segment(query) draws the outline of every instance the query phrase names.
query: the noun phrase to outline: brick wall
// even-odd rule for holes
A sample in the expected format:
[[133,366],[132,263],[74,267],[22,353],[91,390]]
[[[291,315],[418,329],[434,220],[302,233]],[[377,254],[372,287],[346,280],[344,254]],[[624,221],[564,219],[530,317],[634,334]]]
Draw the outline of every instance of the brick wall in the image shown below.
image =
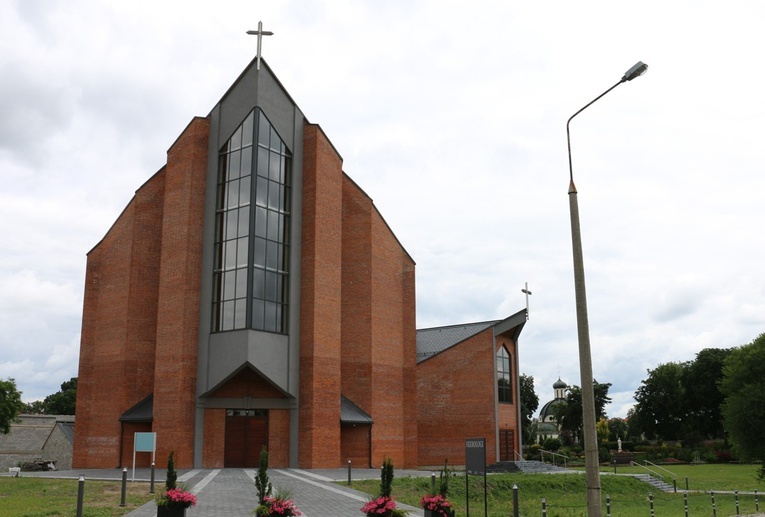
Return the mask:
[[[448,458],[450,464],[463,465],[465,460],[464,447],[465,438],[486,438],[486,460],[489,465],[497,461],[496,429],[514,431],[514,450],[519,450],[520,429],[518,415],[517,371],[515,361],[517,350],[516,343],[507,335],[499,335],[494,343],[493,330],[489,328],[461,343],[418,364],[417,369],[417,402],[419,425],[419,466],[439,466]],[[496,404],[497,409],[495,418],[495,392],[494,379],[496,364],[496,353],[503,344],[511,355],[513,402]]]
[[165,172],[163,168],[142,186],[104,237],[88,254],[81,339],[73,466],[79,468],[111,468],[120,466],[120,415],[149,394],[153,390],[154,341],[156,329],[158,258],[161,241],[161,218],[163,213]]
[[143,185],[105,236],[88,255],[79,372],[76,426],[73,465],[78,468],[113,468],[125,462],[125,444],[121,447],[120,415],[151,393],[155,393],[153,430],[158,432],[158,457],[164,457],[174,448],[179,469],[192,466],[194,408],[202,228],[209,123],[207,119],[195,118],[168,152],[168,164]]
[[[150,422],[137,422],[133,423],[129,422],[122,423],[121,456],[120,465],[124,467],[132,467],[133,463],[134,433],[139,432],[152,432],[152,427]],[[151,467],[152,456],[150,452],[136,452],[135,467]],[[163,462],[156,461],[159,459],[155,454],[155,461],[159,464],[163,464]]]
[[372,465],[379,466],[387,456],[397,466],[408,468],[416,466],[416,444],[417,440],[415,358],[416,337],[414,307],[414,264],[374,206],[371,199],[346,175],[343,185],[343,220],[342,261],[343,265],[342,384],[343,393],[373,417],[371,455]]
[[284,394],[252,369],[248,368],[244,368],[207,397],[212,398],[235,398],[242,399],[246,397],[255,398],[274,398],[281,399],[286,398]]
[[[372,299],[371,271],[372,241],[371,220],[373,208],[371,203],[349,178],[345,178],[343,185],[342,284],[342,393],[368,414],[373,415],[372,352]],[[367,465],[370,461],[368,451],[364,460]],[[344,454],[341,461],[348,462]],[[347,429],[343,428],[343,440]],[[367,436],[367,450],[369,447],[369,437]]]
[[174,449],[176,468],[191,468],[193,463],[194,421],[195,408],[200,285],[201,280],[202,236],[207,167],[207,157],[209,122],[208,118],[195,118],[168,151],[165,186],[165,204],[162,225],[162,248],[160,266],[154,387],[154,411],[153,430],[157,433],[158,457],[166,457]]
[[370,431],[371,429],[369,425],[342,425],[341,429],[342,443],[341,447],[342,451],[341,454],[342,460],[347,467],[347,461],[351,461],[352,468],[366,468],[370,467]]
[[487,463],[496,462],[495,414],[494,407],[495,393],[493,380],[495,367],[492,330],[488,329],[420,363],[417,367],[417,396],[419,443],[419,466],[442,466],[445,458],[453,465],[464,465],[465,460],[464,445],[466,438],[486,438]]
[[340,464],[340,365],[341,283],[340,279],[341,243],[342,161],[318,125],[306,124],[304,130],[303,197],[300,328],[299,443],[299,468],[337,468]]
[[373,417],[371,463],[379,466],[385,456],[401,467],[416,466],[417,441],[415,358],[414,265],[374,206],[371,199],[341,170],[342,162],[318,126],[307,125],[304,139],[300,383],[300,437],[299,462],[302,468],[339,467],[348,460],[341,458],[341,438],[339,422],[339,401],[341,392]]
[[511,376],[511,380],[513,388],[511,404],[505,403],[498,404],[498,426],[500,430],[507,429],[514,430],[514,440],[513,449],[520,452],[520,424],[518,420],[518,405],[520,401],[520,395],[517,384],[519,372],[516,367],[516,360],[517,348],[515,342],[511,339],[505,336],[498,336],[496,342],[496,351],[498,351],[503,344],[510,355]]
[[269,442],[268,447],[270,468],[289,468],[289,460],[290,414],[289,410],[272,409],[268,411],[269,427]]
[[204,418],[204,437],[202,465],[205,468],[223,468],[224,464],[225,440],[226,409],[216,409],[205,409]]

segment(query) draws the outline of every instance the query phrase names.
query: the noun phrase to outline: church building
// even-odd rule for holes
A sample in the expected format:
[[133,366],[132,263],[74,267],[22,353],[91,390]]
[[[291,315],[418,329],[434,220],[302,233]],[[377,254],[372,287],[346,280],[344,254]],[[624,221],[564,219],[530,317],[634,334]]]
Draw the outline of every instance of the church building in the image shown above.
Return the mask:
[[559,378],[553,385],[554,398],[544,404],[540,410],[536,430],[537,435],[535,439],[540,443],[549,438],[558,439],[560,435],[560,430],[556,412],[557,408],[562,404],[566,404],[566,392],[568,385]]
[[[74,468],[110,468],[132,464],[135,432],[156,432],[158,466],[174,450],[177,468],[256,467],[262,447],[267,447],[271,467],[337,468],[352,460],[354,467],[378,467],[387,456],[399,468],[435,465],[464,463],[465,438],[486,437],[488,464],[513,455],[520,447],[517,339],[526,320],[526,310],[501,321],[416,331],[415,264],[370,198],[344,171],[341,155],[318,124],[310,123],[268,66],[259,56],[248,66],[206,117],[195,117],[168,150],[166,163],[139,188],[127,206],[87,257],[73,460]],[[140,453],[136,465],[148,466],[149,454]]]

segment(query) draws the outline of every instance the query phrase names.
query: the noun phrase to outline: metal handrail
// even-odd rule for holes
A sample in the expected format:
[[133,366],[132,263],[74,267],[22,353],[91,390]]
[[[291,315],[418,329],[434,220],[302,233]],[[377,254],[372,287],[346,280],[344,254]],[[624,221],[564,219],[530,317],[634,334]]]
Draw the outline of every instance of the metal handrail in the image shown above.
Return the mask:
[[519,452],[514,450],[515,461],[525,461],[523,457]]
[[650,465],[671,475],[676,482],[677,477],[675,474],[670,471],[666,469],[647,460],[643,460],[646,465]]
[[634,466],[647,470],[649,473],[651,475],[658,478],[662,483],[664,482],[663,478],[664,476],[652,470],[646,466],[633,461],[630,461],[630,466]]
[[557,465],[556,461],[555,463],[555,457],[559,457],[563,458],[564,466],[564,468],[567,468],[567,460],[571,458],[563,454],[552,452],[554,451],[549,451],[542,449],[539,450],[540,454],[540,458],[542,458],[542,460],[545,453],[550,454],[553,458],[553,465]]

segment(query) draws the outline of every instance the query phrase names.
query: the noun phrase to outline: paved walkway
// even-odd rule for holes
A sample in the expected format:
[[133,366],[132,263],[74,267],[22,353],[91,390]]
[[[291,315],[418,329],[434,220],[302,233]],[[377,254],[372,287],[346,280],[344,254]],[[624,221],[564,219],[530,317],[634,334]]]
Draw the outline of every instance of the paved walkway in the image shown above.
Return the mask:
[[[290,492],[292,498],[306,517],[363,517],[359,509],[370,499],[368,494],[347,487],[348,469],[301,470],[297,469],[269,469],[268,474],[275,491],[279,488]],[[187,510],[186,517],[246,517],[251,515],[256,505],[257,496],[254,481],[257,469],[193,469],[189,470],[178,470],[178,480],[199,497],[198,505]],[[118,469],[46,472],[24,472],[24,476],[67,478],[78,479],[81,474],[87,480],[105,479],[110,480],[121,479],[122,471]],[[126,515],[130,517],[156,517],[156,504],[151,501]],[[371,479],[379,480],[381,471],[374,469],[352,469],[352,480]],[[431,476],[431,471],[395,470],[395,477]],[[159,492],[164,487],[165,469],[157,469],[155,473],[155,490]],[[150,482],[150,469],[135,469],[135,481]],[[403,508],[411,511],[410,517],[423,517],[422,509],[399,504]],[[133,471],[128,468],[127,477],[129,483],[133,478]]]

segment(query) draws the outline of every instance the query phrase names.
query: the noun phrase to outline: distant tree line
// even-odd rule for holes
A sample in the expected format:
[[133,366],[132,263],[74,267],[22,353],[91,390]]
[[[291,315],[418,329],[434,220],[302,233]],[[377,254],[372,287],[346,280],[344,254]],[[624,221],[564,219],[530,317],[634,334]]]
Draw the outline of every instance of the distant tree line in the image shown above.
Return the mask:
[[61,390],[48,396],[44,400],[24,403],[21,398],[22,393],[18,389],[13,378],[4,380],[0,379],[0,434],[9,434],[11,424],[17,422],[19,414],[42,414],[75,415],[77,384],[77,377],[72,378],[61,384]]
[[60,391],[47,396],[41,401],[35,401],[23,404],[22,413],[29,414],[69,415],[74,415],[75,411],[77,390],[77,377],[73,377],[68,381],[62,382]]
[[693,447],[705,440],[729,440],[739,457],[744,460],[765,459],[765,443],[761,438],[761,432],[765,427],[765,334],[761,334],[753,342],[736,348],[726,349],[707,348],[699,352],[693,361],[663,363],[652,370],[647,370],[648,376],[637,389],[634,396],[636,403],[627,417],[630,435],[640,435],[650,440],[681,441],[687,447]]

